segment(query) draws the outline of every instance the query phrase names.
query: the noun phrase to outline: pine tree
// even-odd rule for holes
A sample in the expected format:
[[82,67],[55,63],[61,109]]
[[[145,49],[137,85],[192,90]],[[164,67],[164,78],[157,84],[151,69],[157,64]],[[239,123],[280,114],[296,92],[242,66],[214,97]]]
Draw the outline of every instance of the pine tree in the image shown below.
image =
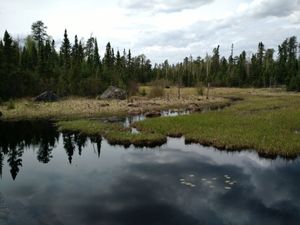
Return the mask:
[[65,69],[66,69],[70,68],[71,52],[71,45],[69,40],[68,38],[67,31],[65,28],[64,37],[61,48],[60,49],[60,53],[61,63],[64,68]]
[[264,86],[263,80],[264,80],[263,76],[263,72],[264,68],[263,67],[264,63],[265,47],[263,43],[261,41],[258,46],[257,59],[257,70],[259,78],[258,79],[257,84],[259,87]]
[[42,21],[38,21],[34,23],[33,23],[31,27],[33,39],[37,41],[39,44],[39,45],[45,41],[48,36],[46,31],[47,29],[47,25],[46,27]]
[[97,39],[95,39],[94,46],[93,62],[93,63],[95,67],[95,68],[99,69],[101,65],[100,64],[101,61],[100,60],[99,50],[98,46]]
[[104,57],[104,64],[107,69],[111,69],[113,65],[113,59],[111,45],[109,41],[106,46],[106,49]]
[[72,58],[72,62],[73,66],[74,66],[78,65],[79,61],[79,45],[77,35],[75,35],[74,44],[72,48],[72,54],[71,52]]
[[58,88],[61,95],[65,95],[70,93],[72,90],[71,73],[70,69],[71,67],[71,45],[69,39],[68,40],[67,30],[65,29],[63,42],[60,49],[60,63],[62,67],[61,73],[59,81],[59,88]]

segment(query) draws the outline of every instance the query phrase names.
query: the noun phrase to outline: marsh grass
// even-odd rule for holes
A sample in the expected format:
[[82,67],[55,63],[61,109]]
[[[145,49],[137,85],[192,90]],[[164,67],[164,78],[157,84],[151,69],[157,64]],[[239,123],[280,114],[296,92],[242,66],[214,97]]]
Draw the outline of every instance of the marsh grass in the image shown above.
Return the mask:
[[136,123],[134,126],[140,130],[146,132],[155,132],[169,136],[178,136],[183,135],[188,143],[199,143],[205,145],[214,146],[220,149],[233,150],[239,150],[248,149],[255,150],[262,154],[269,155],[280,155],[286,157],[291,157],[300,154],[300,136],[294,131],[300,128],[300,96],[294,96],[268,97],[257,96],[253,97],[248,97],[245,101],[219,112],[211,112],[175,117],[150,119]]
[[[40,118],[44,119],[53,118],[59,120],[68,119],[57,124],[63,131],[81,132],[90,135],[102,135],[112,144],[121,144],[127,146],[131,144],[138,146],[152,146],[164,144],[167,136],[179,137],[184,136],[187,143],[198,143],[228,150],[239,150],[246,149],[255,150],[260,154],[269,156],[280,155],[286,157],[293,157],[300,154],[300,137],[299,133],[300,127],[300,94],[291,92],[288,93],[279,88],[275,89],[250,89],[228,88],[212,88],[209,101],[198,96],[196,88],[182,88],[182,99],[178,101],[176,87],[171,87],[168,91],[170,99],[168,101],[164,98],[150,99],[140,97],[134,100],[136,106],[135,110],[142,112],[155,109],[166,109],[184,107],[196,102],[199,108],[211,107],[217,109],[221,106],[227,106],[230,99],[238,99],[235,104],[221,111],[210,111],[183,116],[148,119],[132,125],[142,132],[134,134],[120,125],[103,123],[92,120],[77,118],[87,118],[110,115],[126,115],[131,109],[126,101],[112,101],[106,102],[92,99],[70,98],[54,103],[35,103],[29,100],[18,100],[14,101],[15,109],[7,110],[5,102],[0,108],[4,115],[5,119],[25,119]],[[148,95],[150,87],[141,87]],[[110,105],[105,107],[102,105]]]
[[120,145],[129,146],[132,144],[138,147],[148,146],[152,147],[161,145],[166,143],[166,137],[158,133],[145,132],[136,134],[132,133],[129,128],[125,128],[120,124],[114,124],[101,122],[93,120],[75,120],[71,121],[61,121],[56,123],[56,124],[61,132],[79,132],[88,135],[93,136],[95,135],[102,136],[107,139],[110,144],[116,145]]
[[9,100],[7,103],[7,110],[11,110],[15,109],[15,104],[13,100]]

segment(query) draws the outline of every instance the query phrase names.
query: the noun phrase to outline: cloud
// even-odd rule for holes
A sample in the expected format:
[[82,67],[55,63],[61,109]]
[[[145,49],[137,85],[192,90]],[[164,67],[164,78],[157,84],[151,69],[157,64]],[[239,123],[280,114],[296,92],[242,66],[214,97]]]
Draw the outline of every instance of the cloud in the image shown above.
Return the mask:
[[257,17],[262,17],[260,18],[272,16],[275,17],[284,17],[288,16],[300,8],[300,1],[298,0],[284,0],[286,1],[278,0],[253,0],[252,2],[248,3],[244,3],[240,4],[239,8],[239,12],[242,13]]
[[186,9],[190,9],[199,7],[213,2],[215,0],[173,0],[166,3],[166,1],[160,0],[150,0],[146,1],[142,0],[121,0],[120,3],[121,6],[126,8],[129,9],[147,11],[169,12],[176,12],[181,11]]
[[300,22],[300,10],[293,12],[289,17],[289,21],[294,24],[299,24]]

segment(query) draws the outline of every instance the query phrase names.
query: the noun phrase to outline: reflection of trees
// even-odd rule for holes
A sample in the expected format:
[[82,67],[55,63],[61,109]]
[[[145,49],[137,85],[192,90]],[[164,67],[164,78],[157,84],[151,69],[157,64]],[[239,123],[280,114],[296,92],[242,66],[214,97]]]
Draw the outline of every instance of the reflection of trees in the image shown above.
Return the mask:
[[22,167],[22,156],[24,151],[22,147],[21,146],[19,147],[14,147],[10,148],[10,149],[8,153],[8,160],[7,160],[11,169],[10,168],[11,175],[14,181],[19,171],[19,167]]
[[2,178],[2,173],[3,165],[4,155],[1,148],[0,149],[0,178]]
[[57,133],[56,130],[50,130],[46,135],[40,138],[39,149],[37,153],[37,159],[41,162],[46,164],[47,163],[48,163],[53,156],[52,155],[52,151],[55,146],[56,142],[58,139]]
[[82,150],[85,146],[87,141],[87,136],[80,134],[74,134],[74,141],[78,148],[79,155],[81,155],[82,151]]
[[72,164],[72,158],[75,150],[75,146],[73,140],[72,135],[68,133],[64,134],[63,135],[63,139],[64,147],[68,156],[69,163]]
[[52,157],[51,152],[53,148],[58,140],[59,134],[56,129],[51,122],[47,121],[33,121],[11,122],[6,122],[0,121],[0,175],[2,174],[3,164],[3,159],[6,154],[8,157],[8,162],[11,169],[11,174],[14,180],[17,175],[22,164],[22,157],[25,148],[32,146],[39,146],[39,149],[37,153],[37,159],[41,162],[48,163]]
[[40,145],[39,149],[37,153],[37,157],[38,161],[44,163],[44,164],[48,163],[53,156],[52,155],[53,146],[51,146],[48,142],[42,141],[42,143]]
[[96,143],[97,151],[98,158],[100,158],[101,153],[101,149],[102,139],[101,137],[91,137],[91,142],[93,145],[94,150],[95,152],[94,143]]
[[[8,160],[7,161],[10,167],[10,171],[13,178],[15,180],[22,164],[22,157],[25,148],[29,148],[33,146],[38,148],[37,155],[38,162],[49,163],[53,156],[52,152],[56,145],[59,139],[59,133],[50,121],[33,121],[11,122],[0,121],[0,179],[2,176],[4,164],[4,159],[7,155]],[[86,145],[88,138],[86,135],[78,134],[63,134],[63,144],[67,154],[69,163],[71,164],[76,147],[80,156],[83,149]],[[90,139],[96,154],[100,157],[101,151],[101,147],[102,137],[93,137]]]
[[[64,147],[68,156],[69,163],[72,164],[72,160],[76,147],[78,148],[79,155],[81,155],[82,151],[86,144],[88,139],[86,135],[75,133],[76,134],[64,133],[63,135],[63,139]],[[100,156],[101,150],[101,146],[102,138],[100,137],[91,137],[90,139],[95,152],[97,151],[97,154],[99,158]],[[96,144],[96,150],[94,144]]]

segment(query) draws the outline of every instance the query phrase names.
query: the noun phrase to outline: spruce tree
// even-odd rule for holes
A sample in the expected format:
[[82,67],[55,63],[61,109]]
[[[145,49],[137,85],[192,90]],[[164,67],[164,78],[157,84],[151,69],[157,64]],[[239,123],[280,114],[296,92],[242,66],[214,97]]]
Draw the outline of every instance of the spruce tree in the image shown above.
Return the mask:
[[97,39],[95,39],[94,46],[93,62],[95,68],[99,69],[100,65],[100,59],[99,50],[98,46]]
[[71,46],[70,42],[68,38],[67,30],[65,28],[64,37],[60,50],[60,53],[61,63],[65,70],[66,69],[70,68],[71,51]]

